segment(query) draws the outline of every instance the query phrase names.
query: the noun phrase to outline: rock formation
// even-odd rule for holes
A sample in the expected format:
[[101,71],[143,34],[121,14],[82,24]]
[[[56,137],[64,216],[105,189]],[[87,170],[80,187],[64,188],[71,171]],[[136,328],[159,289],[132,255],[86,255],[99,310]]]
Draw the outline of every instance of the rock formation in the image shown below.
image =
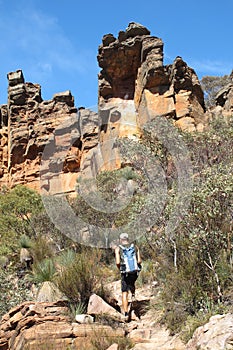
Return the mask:
[[[0,138],[1,142],[0,151],[0,183],[9,187],[19,184],[25,184],[38,190],[41,186],[45,191],[55,194],[74,192],[77,178],[81,169],[85,176],[94,176],[99,169],[114,169],[121,166],[121,161],[116,147],[115,140],[120,137],[140,137],[141,130],[146,123],[160,116],[172,119],[176,126],[192,132],[203,130],[206,120],[203,93],[196,74],[180,57],[176,57],[172,65],[163,65],[163,43],[161,39],[151,35],[148,29],[138,23],[130,23],[125,31],[120,31],[117,39],[111,33],[104,36],[98,52],[98,60],[101,70],[99,74],[99,109],[98,114],[83,108],[77,109],[70,91],[55,94],[52,100],[43,101],[41,95],[41,89],[39,85],[25,82],[23,74],[20,70],[8,74],[9,87],[7,105],[0,106]],[[220,95],[218,99],[219,103],[230,109],[224,96]],[[232,96],[232,87],[226,94]]]
[[[67,301],[58,300],[55,302],[35,302],[31,301],[25,302],[11,309],[8,313],[4,315],[0,323],[0,350],[20,350],[55,349],[66,350],[70,348],[74,350],[81,350],[91,348],[91,341],[97,337],[109,338],[111,344],[117,343],[124,338],[129,338],[135,345],[134,349],[144,349],[179,350],[185,350],[185,344],[176,336],[171,336],[166,328],[155,321],[155,317],[154,312],[146,311],[143,307],[150,302],[151,296],[151,291],[149,287],[147,290],[140,289],[140,297],[135,304],[135,309],[138,309],[137,314],[140,318],[135,316],[130,323],[126,323],[122,320],[122,315],[109,305],[100,297],[96,295],[90,297],[87,314],[76,315],[76,323],[72,318],[69,310]],[[117,282],[117,295],[120,303],[120,280],[111,285],[115,288]],[[85,322],[90,318],[90,323]]]
[[188,124],[186,120],[181,118],[192,118],[193,127],[188,129],[192,131],[203,127],[204,117],[204,96],[196,74],[193,69],[188,67],[181,57],[177,57],[172,65],[163,66],[163,43],[161,39],[150,35],[148,29],[136,23],[130,23],[125,32],[120,32],[117,39],[110,34],[104,36],[102,42],[99,48],[98,60],[99,64],[102,69],[99,75],[99,105],[104,107],[114,99],[117,107],[120,98],[122,101],[134,101],[137,118],[137,124],[140,128],[149,118],[156,118],[156,116],[169,116],[174,118],[176,124],[184,128]]
[[231,80],[231,82],[230,83],[226,85],[223,89],[220,90],[216,96],[216,103],[217,107],[221,106],[221,111],[224,116],[231,116],[233,112],[233,70],[230,76]]
[[[0,153],[1,171],[0,169],[1,184],[11,187],[17,184],[25,184],[39,191],[40,185],[41,170],[40,166],[42,155],[46,145],[55,146],[56,152],[56,156],[53,149],[50,150],[46,181],[48,189],[51,193],[58,193],[62,190],[56,186],[56,181],[58,176],[62,176],[63,192],[68,193],[74,189],[82,155],[90,148],[97,144],[97,127],[98,121],[95,113],[81,108],[78,112],[74,104],[74,99],[69,90],[62,93],[55,94],[52,100],[47,101],[43,101],[41,97],[41,89],[39,85],[25,82],[22,71],[19,70],[8,74],[9,87],[8,90],[8,101],[7,105],[2,105],[0,109],[0,138],[1,142]],[[58,162],[59,152],[66,143],[65,156]]]
[[[176,126],[189,131],[203,130],[205,122],[203,92],[194,70],[188,67],[181,57],[177,57],[172,65],[163,66],[163,43],[161,39],[150,35],[148,29],[137,23],[130,23],[125,32],[120,31],[117,39],[111,34],[105,35],[99,48],[98,59],[99,65],[102,69],[99,75],[99,116],[102,127],[100,131],[100,142],[105,163],[110,169],[119,166],[120,161],[118,158],[117,151],[114,147],[114,138],[125,136],[129,137],[140,134],[140,129],[148,122],[162,116],[173,119]],[[115,159],[115,164],[112,160],[109,164],[109,159]]]
[[233,115],[233,71],[232,71],[229,77],[230,78],[230,82],[223,87],[223,88],[219,90],[215,98],[215,106],[206,111],[206,117],[207,117],[209,121],[217,117],[221,116],[226,120]]
[[186,349],[189,350],[197,350],[195,349],[202,350],[213,349],[217,350],[226,349],[233,349],[233,314],[225,314],[223,315],[216,315],[211,317],[208,323],[196,329],[191,340],[188,343]]
[[124,332],[123,328],[113,329],[112,327],[99,324],[80,324],[73,322],[69,315],[69,311],[67,303],[63,301],[59,301],[55,303],[44,303],[26,302],[10,310],[2,319],[0,325],[0,350],[22,350],[26,349],[30,350],[47,349],[65,350],[69,348],[76,350],[82,350],[91,347],[91,339],[101,332],[105,337],[109,337],[113,339],[113,344],[116,337],[124,337]]
[[[110,343],[114,344],[121,338],[128,337],[133,341],[134,345],[133,350],[151,350],[155,349],[166,350],[194,350],[198,349],[203,350],[209,349],[220,350],[233,348],[233,315],[229,313],[222,315],[216,315],[211,317],[208,323],[196,329],[192,337],[187,344],[183,343],[177,334],[173,336],[169,334],[169,330],[159,322],[160,314],[156,314],[154,310],[145,310],[145,300],[149,303],[152,297],[150,288],[138,291],[139,297],[134,305],[135,312],[140,310],[141,314],[139,318],[132,319],[130,323],[125,323],[121,321],[115,309],[106,304],[101,298],[95,295],[89,300],[88,314],[76,316],[77,322],[72,319],[68,306],[68,302],[64,300],[59,300],[55,302],[39,302],[27,301],[13,308],[6,314],[2,318],[0,324],[0,350],[19,350],[56,349],[65,350],[69,348],[76,350],[90,349],[92,337],[100,336],[111,339]],[[112,282],[112,287],[116,292],[114,296],[120,301],[120,281]],[[104,324],[99,323],[102,315],[105,320]],[[113,326],[106,325],[107,318]],[[91,316],[90,315],[99,315],[99,319]],[[90,318],[90,323],[85,323],[87,318]]]

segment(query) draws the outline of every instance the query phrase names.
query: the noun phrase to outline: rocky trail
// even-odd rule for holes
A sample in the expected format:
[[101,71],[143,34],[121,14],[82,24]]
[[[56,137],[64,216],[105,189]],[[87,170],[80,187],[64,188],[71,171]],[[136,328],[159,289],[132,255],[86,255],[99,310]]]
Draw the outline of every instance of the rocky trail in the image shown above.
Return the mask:
[[[160,312],[149,308],[150,302],[155,302],[158,297],[153,289],[150,284],[144,287],[136,289],[136,299],[130,307],[131,311],[131,318],[130,322],[126,324],[126,328],[128,335],[136,344],[133,349],[136,350],[151,350],[155,349],[168,350],[172,350],[174,349],[181,350],[185,349],[185,344],[176,336],[170,336],[169,332],[166,327],[160,324],[159,321]],[[121,301],[120,282],[116,281],[109,286],[112,293],[117,300],[121,307]]]
[[[46,301],[27,301],[15,307],[2,317],[0,324],[0,350],[36,350],[40,349],[53,350],[84,350],[93,349],[92,344],[93,339],[100,337],[109,339],[111,345],[108,350],[120,350],[116,339],[127,337],[131,339],[134,343],[133,350],[222,350],[233,350],[233,314],[219,315],[212,316],[208,323],[197,329],[188,344],[184,344],[178,335],[171,336],[165,326],[160,324],[159,319],[161,315],[159,311],[148,307],[151,302],[155,302],[158,297],[159,289],[157,294],[149,285],[137,289],[136,294],[136,301],[133,303],[131,315],[131,319],[128,323],[123,321],[123,315],[97,295],[93,294],[89,300],[88,311],[86,315],[75,315],[78,322],[71,318],[66,300]],[[113,298],[116,300],[118,307],[121,307],[121,303],[120,280],[109,284]],[[99,321],[104,315],[105,323]],[[102,350],[107,350],[106,347]]]

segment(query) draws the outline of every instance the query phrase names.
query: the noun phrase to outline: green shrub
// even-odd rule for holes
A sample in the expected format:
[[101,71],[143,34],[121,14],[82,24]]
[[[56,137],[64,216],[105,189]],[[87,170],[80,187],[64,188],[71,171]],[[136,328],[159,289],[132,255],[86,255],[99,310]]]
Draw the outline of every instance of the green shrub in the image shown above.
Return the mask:
[[0,193],[0,232],[4,237],[9,231],[12,232],[17,236],[24,234],[30,237],[35,236],[35,227],[33,226],[31,221],[33,216],[40,212],[43,208],[41,198],[37,192],[32,190],[27,187],[19,185],[14,188],[6,193]]
[[76,253],[71,249],[67,249],[59,254],[56,260],[58,264],[62,268],[66,268],[73,264],[74,261],[76,257]]
[[38,263],[44,260],[44,259],[51,258],[55,255],[55,250],[52,241],[48,239],[48,236],[39,235],[36,239],[32,240],[32,245],[31,250],[33,258],[33,262],[36,263]]
[[81,253],[76,254],[76,256],[72,263],[65,268],[62,268],[59,273],[55,280],[56,285],[61,291],[69,299],[72,304],[75,304],[80,302],[87,306],[89,298],[93,292],[97,290],[100,285],[101,276],[100,275],[100,265],[99,267],[100,256],[99,252],[93,249],[93,250],[84,249]]
[[55,226],[52,222],[47,212],[43,210],[35,215],[32,216],[31,221],[31,222],[35,229],[36,233],[36,238],[41,237],[47,237],[49,243],[50,240],[50,246],[52,241],[55,247],[56,246],[58,251],[62,251],[64,249],[69,249],[67,248],[75,244],[74,243],[74,242],[65,235],[60,232]]
[[[158,264],[156,274],[162,288],[161,294],[164,311],[163,320],[173,333],[180,331],[185,324],[187,318],[196,317],[203,308],[203,304],[208,308],[207,300],[211,305],[211,313],[217,312],[218,307],[225,305],[226,294],[232,284],[233,277],[232,252],[232,209],[233,197],[232,168],[233,130],[233,117],[225,121],[220,118],[215,120],[203,133],[180,133],[190,151],[190,157],[192,161],[194,175],[193,191],[189,209],[172,235],[167,235],[165,231],[166,221],[174,208],[176,196],[176,183],[170,188],[166,206],[159,219],[151,229],[149,240],[143,242],[142,252],[152,257]],[[146,142],[155,153],[160,151],[160,159],[167,158],[165,151],[163,154],[163,147],[159,148],[159,141],[151,134],[146,135]],[[164,161],[164,168],[166,171],[166,161]]]
[[53,281],[56,271],[54,261],[51,259],[46,259],[39,262],[33,264],[32,272],[32,276],[33,280],[37,283],[41,283],[47,281]]
[[[120,227],[125,226],[125,230],[130,233],[135,231],[135,217],[140,215],[141,202],[143,202],[143,198],[138,190],[141,179],[140,174],[128,166],[121,169],[110,171],[104,171],[99,173],[96,177],[96,179],[87,179],[79,178],[78,185],[82,195],[78,195],[76,199],[71,200],[71,206],[80,218],[87,223],[97,227],[106,228],[113,227],[111,226]],[[106,212],[106,210],[98,210],[109,205],[117,206],[119,209],[112,212]],[[132,195],[131,200],[127,203],[127,195],[129,191]],[[108,238],[106,238],[105,248],[109,248]],[[127,182],[131,179],[135,182],[132,184]],[[88,201],[84,200],[86,195],[89,199]],[[89,203],[93,203],[90,207]]]
[[26,235],[24,234],[20,236],[20,241],[19,239],[20,247],[25,248],[31,248],[32,246],[32,240]]
[[120,175],[127,180],[136,180],[140,177],[139,176],[132,167],[128,166],[125,167],[120,170]]
[[84,303],[80,302],[76,303],[78,304],[71,304],[69,305],[70,311],[72,318],[73,319],[75,320],[75,316],[79,314],[83,314],[86,313],[86,305]]
[[169,302],[171,303],[167,304],[166,309],[163,315],[160,320],[161,323],[165,323],[168,328],[169,328],[171,335],[173,335],[177,333],[182,329],[189,314],[187,310],[185,305],[173,302]]
[[143,260],[142,269],[139,274],[139,276],[137,282],[140,286],[142,286],[146,284],[151,284],[156,278],[156,265],[154,261],[152,260]]
[[9,256],[12,252],[11,246],[10,248],[8,245],[9,244],[2,243],[0,247],[0,256]]

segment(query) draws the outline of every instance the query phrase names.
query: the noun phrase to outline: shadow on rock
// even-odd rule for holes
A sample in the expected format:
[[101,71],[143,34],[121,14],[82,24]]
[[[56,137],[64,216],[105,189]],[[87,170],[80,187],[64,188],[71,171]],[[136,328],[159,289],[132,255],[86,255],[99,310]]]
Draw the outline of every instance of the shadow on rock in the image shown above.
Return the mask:
[[145,315],[149,308],[150,302],[150,300],[136,300],[132,302],[130,306],[130,313],[129,311],[130,317],[133,310],[135,314],[140,320],[141,316]]

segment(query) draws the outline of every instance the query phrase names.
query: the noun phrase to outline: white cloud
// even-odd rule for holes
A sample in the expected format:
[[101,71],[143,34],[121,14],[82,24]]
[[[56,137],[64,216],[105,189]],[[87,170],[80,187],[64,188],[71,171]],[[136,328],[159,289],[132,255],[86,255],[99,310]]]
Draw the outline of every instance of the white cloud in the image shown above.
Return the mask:
[[225,62],[206,60],[201,61],[197,60],[189,60],[188,64],[198,72],[208,75],[208,74],[213,75],[226,75],[230,74],[233,67],[232,66],[232,62]]
[[7,17],[0,15],[0,27],[2,40],[0,38],[1,55],[2,59],[8,55],[7,59],[13,62],[18,62],[22,61],[25,65],[27,64],[29,70],[35,71],[36,67],[44,72],[50,73],[57,68],[63,71],[71,71],[83,74],[91,69],[96,70],[95,55],[91,52],[76,48],[63,31],[56,18],[50,16],[34,9],[25,7],[20,10],[16,10]]
[[[230,74],[233,68],[232,62],[224,62],[211,60],[207,59],[205,60],[189,59],[185,59],[184,57],[184,59],[188,65],[189,66],[193,68],[196,72],[201,73],[201,75],[226,75]],[[170,64],[174,62],[175,57],[173,58],[165,52],[164,53],[164,58],[165,64]]]
[[[37,1],[18,0],[16,4],[3,5],[0,0],[0,30],[1,34],[0,39],[1,58],[0,73],[0,103],[4,103],[7,99],[7,73],[22,68],[26,81],[41,84],[43,98],[48,99],[56,92],[70,89],[74,95],[78,100],[85,99],[89,101],[91,94],[97,94],[95,87],[91,86],[92,82],[88,83],[89,79],[95,81],[98,70],[95,48],[91,49],[83,47],[83,41],[76,35],[75,39],[70,39],[65,31],[66,23],[60,23],[51,13],[43,12],[35,7]],[[83,82],[85,82],[86,89],[83,88]]]

